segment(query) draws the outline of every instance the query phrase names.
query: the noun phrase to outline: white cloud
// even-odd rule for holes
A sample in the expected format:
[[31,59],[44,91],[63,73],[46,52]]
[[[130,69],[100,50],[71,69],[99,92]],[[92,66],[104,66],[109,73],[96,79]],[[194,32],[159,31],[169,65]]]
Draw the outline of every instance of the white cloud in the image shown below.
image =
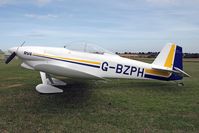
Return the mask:
[[145,0],[150,3],[161,4],[173,4],[177,2],[179,0]]
[[45,5],[51,3],[55,1],[61,1],[59,0],[19,0],[21,1],[17,0],[0,0],[0,5],[8,5],[13,4],[17,5],[22,3],[33,4],[42,5],[40,6]]
[[36,19],[51,19],[59,17],[58,16],[53,14],[47,14],[43,15],[35,14],[25,14],[25,17]]
[[53,1],[51,0],[36,0],[36,3],[40,5],[45,5]]
[[146,2],[159,5],[173,5],[186,4],[190,4],[199,3],[199,0],[146,0]]
[[19,35],[19,32],[15,32],[15,31],[11,33],[9,33],[9,36],[14,37],[28,38],[28,39],[32,38],[36,39],[37,37],[37,39],[52,38],[50,39],[55,38],[74,38],[91,37],[97,37],[98,35],[99,34],[95,34],[87,32],[73,31],[69,31],[54,29],[31,29],[33,30],[25,31],[21,31]]
[[0,5],[3,5],[12,3],[13,0],[0,0]]

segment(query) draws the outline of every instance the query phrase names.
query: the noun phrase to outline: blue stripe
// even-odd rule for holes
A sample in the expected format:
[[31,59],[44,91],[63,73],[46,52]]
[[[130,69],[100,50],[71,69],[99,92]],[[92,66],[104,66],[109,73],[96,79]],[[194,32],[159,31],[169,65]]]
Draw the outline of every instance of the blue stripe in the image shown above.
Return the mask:
[[93,65],[87,64],[76,62],[66,60],[58,59],[50,57],[43,56],[35,55],[34,56],[46,58],[55,60],[62,61],[70,63],[82,65],[96,68],[100,68],[100,66]]
[[[174,63],[173,70],[175,70],[174,66],[175,67],[176,67],[182,70],[183,70],[183,56],[182,47],[178,46],[176,48],[175,58],[174,59]],[[170,80],[182,80],[183,78],[184,77],[177,74],[173,73],[170,78]]]
[[183,56],[182,47],[178,46],[177,45],[176,49],[174,61],[174,67],[176,67],[182,70],[183,70]]
[[[176,67],[182,70],[183,70],[183,56],[182,47],[178,46],[176,48],[174,60],[173,65],[174,63],[173,68],[173,70],[175,70],[174,67]],[[176,80],[182,80],[183,78],[183,77],[175,73],[171,73],[173,74],[169,77],[168,78],[157,76],[146,74],[145,73],[145,78],[147,78],[159,80],[169,81]]]
[[159,80],[169,81],[170,79],[169,78],[157,76],[153,75],[145,74],[145,76],[143,77],[147,78]]

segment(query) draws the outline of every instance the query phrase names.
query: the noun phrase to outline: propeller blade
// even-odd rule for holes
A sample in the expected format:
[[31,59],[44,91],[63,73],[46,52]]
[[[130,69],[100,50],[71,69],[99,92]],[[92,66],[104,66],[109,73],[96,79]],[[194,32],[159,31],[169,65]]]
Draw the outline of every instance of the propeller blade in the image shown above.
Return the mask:
[[7,59],[5,62],[7,65],[16,55],[16,53],[14,51]]

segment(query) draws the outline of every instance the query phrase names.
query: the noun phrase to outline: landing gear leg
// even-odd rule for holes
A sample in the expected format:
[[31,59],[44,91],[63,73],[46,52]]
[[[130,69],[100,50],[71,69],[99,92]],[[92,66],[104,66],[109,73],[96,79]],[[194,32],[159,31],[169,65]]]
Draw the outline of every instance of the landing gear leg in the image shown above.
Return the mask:
[[62,86],[66,85],[66,83],[57,79],[51,77],[50,75],[43,72],[40,72],[40,75],[42,80],[42,84],[37,85],[36,88],[36,89],[39,93],[46,94],[62,93],[63,93],[63,90],[54,86],[55,85],[62,85]]

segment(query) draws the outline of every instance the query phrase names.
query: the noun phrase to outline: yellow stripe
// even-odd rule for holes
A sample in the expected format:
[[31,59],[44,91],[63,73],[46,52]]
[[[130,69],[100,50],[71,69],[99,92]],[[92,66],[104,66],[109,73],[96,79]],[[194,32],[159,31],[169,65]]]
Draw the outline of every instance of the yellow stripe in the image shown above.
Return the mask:
[[92,61],[84,60],[71,58],[67,58],[56,56],[51,55],[37,54],[32,54],[38,56],[43,56],[52,58],[65,60],[72,61],[74,61],[82,63],[87,63],[95,65],[100,65],[101,63],[100,62]]
[[164,67],[172,68],[173,64],[173,62],[175,51],[176,45],[174,44],[172,44],[170,51],[167,57],[166,61],[164,65]]
[[159,70],[149,69],[145,69],[145,73],[154,75],[159,76],[169,77],[171,74],[170,72],[167,72]]

